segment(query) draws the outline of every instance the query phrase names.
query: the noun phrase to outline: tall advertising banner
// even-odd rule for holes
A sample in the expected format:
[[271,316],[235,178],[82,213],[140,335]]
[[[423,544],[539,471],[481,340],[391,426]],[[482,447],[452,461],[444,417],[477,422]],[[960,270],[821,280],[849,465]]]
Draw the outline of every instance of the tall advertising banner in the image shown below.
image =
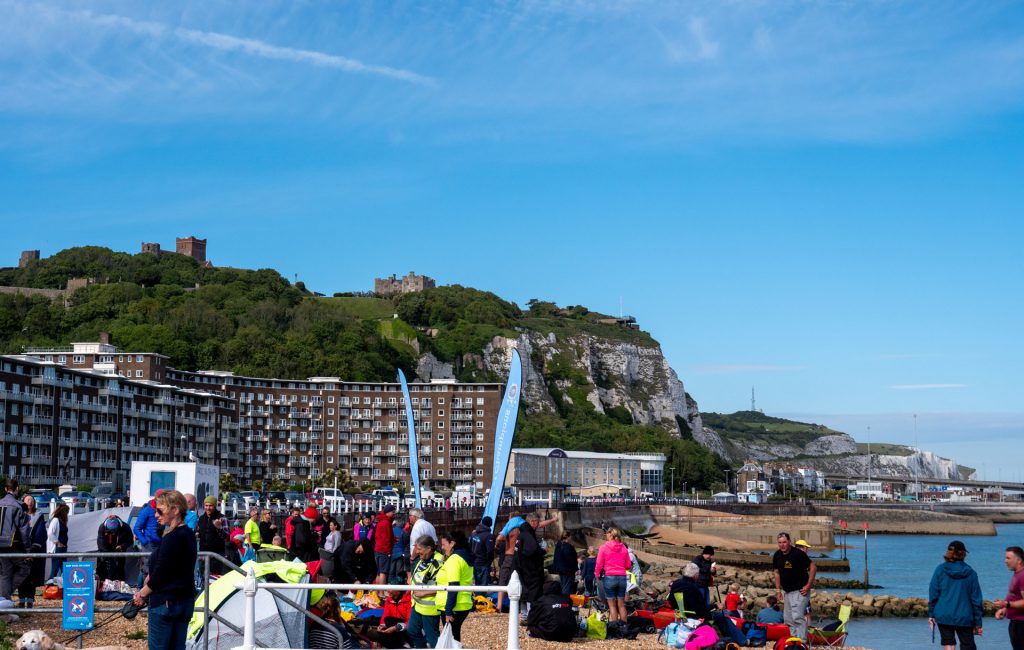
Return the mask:
[[521,360],[517,350],[513,349],[509,376],[498,417],[494,442],[493,475],[487,502],[484,511],[484,516],[490,516],[494,526],[497,526],[497,514],[501,500],[506,475],[511,455],[512,445],[521,394],[522,371]]
[[406,379],[402,370],[398,368],[398,376],[403,394],[408,425],[409,449],[409,459],[410,470],[412,477],[416,508],[421,508],[420,474],[418,464],[418,454],[415,423],[410,395]]

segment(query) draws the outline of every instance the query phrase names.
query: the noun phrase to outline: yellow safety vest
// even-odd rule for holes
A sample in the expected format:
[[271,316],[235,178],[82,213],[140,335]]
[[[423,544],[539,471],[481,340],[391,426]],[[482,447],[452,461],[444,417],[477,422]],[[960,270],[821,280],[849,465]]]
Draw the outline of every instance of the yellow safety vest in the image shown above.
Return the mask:
[[[453,553],[446,560],[437,577],[438,586],[447,585],[457,585],[468,586],[473,584],[473,568],[458,554]],[[439,592],[436,599],[438,612],[442,614],[446,607],[449,597],[456,596],[453,611],[465,611],[473,608],[473,592],[456,592],[452,594],[445,592]]]
[[[436,551],[430,560],[417,559],[411,569],[412,578],[410,583],[415,586],[433,586],[437,584],[437,576],[444,562],[444,557]],[[416,612],[423,616],[438,616],[439,614],[436,604],[437,595],[425,596],[420,596],[418,592],[413,592],[412,596],[413,606]]]

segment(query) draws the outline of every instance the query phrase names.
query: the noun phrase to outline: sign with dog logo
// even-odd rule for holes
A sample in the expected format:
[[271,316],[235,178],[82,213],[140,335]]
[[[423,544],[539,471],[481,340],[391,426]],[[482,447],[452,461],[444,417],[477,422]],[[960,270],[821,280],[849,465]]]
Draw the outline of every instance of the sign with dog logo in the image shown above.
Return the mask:
[[94,562],[65,562],[63,566],[63,630],[89,630],[93,628],[94,622],[94,602],[95,598],[94,567]]

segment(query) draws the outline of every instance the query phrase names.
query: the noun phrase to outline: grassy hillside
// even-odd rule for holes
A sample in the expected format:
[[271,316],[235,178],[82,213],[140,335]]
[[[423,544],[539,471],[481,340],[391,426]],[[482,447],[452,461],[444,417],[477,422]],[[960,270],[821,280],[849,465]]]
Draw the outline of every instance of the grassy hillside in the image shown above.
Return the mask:
[[730,414],[708,413],[702,414],[704,424],[714,429],[728,439],[740,442],[753,442],[795,445],[801,447],[822,436],[840,433],[823,425],[798,422],[770,416],[754,411],[740,411]]
[[866,454],[870,451],[872,455],[910,456],[914,453],[913,449],[904,445],[885,443],[857,443],[857,449],[859,454]]
[[[496,334],[515,338],[524,327],[564,337],[587,334],[657,346],[648,333],[599,322],[608,317],[579,306],[561,308],[549,302],[531,300],[526,310],[489,292],[460,286],[445,286],[391,299],[367,296],[318,297],[274,271],[200,267],[192,258],[176,255],[132,255],[98,247],[67,249],[21,269],[0,269],[0,285],[63,289],[71,277],[95,277],[99,282],[75,293],[66,309],[60,301],[0,294],[0,353],[18,353],[26,346],[59,346],[75,341],[96,341],[101,330],[109,332],[120,349],[153,351],[169,356],[171,366],[183,369],[221,369],[245,375],[290,378],[337,375],[353,381],[394,381],[398,366],[412,377],[418,355],[427,351],[452,364],[461,381],[501,381],[473,361]],[[610,451],[664,451],[677,469],[678,479],[703,488],[721,477],[722,461],[694,442],[677,439],[662,429],[635,425],[626,408],[607,415],[597,412],[584,396],[572,394],[577,382],[587,383],[571,366],[554,361],[546,366],[547,379],[572,379],[571,401],[558,399],[558,413],[523,417],[516,444]]]

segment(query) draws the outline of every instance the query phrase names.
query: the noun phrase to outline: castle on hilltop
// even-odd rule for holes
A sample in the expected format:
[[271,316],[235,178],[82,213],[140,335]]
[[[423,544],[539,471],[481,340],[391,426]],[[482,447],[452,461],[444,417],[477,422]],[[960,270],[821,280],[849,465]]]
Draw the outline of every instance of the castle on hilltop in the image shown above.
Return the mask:
[[397,278],[394,274],[387,278],[374,278],[374,292],[379,295],[383,296],[410,293],[432,288],[436,286],[435,280],[427,276],[420,275],[416,275],[414,271],[401,278]]
[[[180,237],[176,238],[176,249],[174,253],[194,258],[202,267],[212,267],[212,263],[206,259],[206,252],[207,240],[190,236],[185,238]],[[141,247],[141,253],[150,254],[158,256],[171,252],[162,250],[159,243],[152,243],[142,242]]]

